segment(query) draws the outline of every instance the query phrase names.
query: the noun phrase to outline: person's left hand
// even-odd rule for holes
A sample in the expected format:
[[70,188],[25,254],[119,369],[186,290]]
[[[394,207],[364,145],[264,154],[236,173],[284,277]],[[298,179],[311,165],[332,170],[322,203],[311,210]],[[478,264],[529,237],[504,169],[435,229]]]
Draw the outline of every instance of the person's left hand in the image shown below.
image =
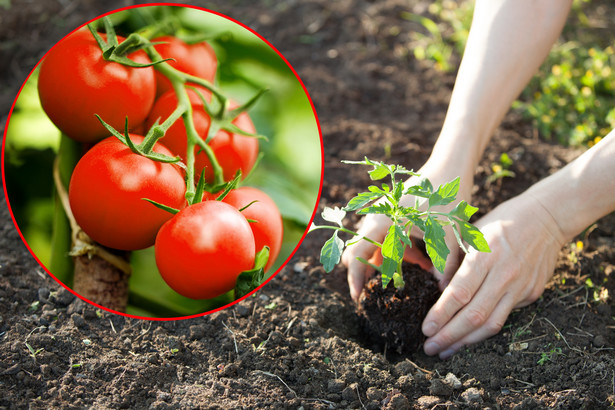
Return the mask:
[[424,352],[429,355],[439,354],[442,359],[448,358],[464,346],[483,340],[499,332],[512,309],[528,305],[540,297],[546,283],[553,274],[557,256],[565,241],[559,226],[548,211],[531,195],[523,194],[502,204],[479,220],[476,225],[483,233],[491,249],[491,253],[480,253],[472,250],[466,256],[439,299],[430,310],[423,323],[422,330],[428,338],[424,345]]

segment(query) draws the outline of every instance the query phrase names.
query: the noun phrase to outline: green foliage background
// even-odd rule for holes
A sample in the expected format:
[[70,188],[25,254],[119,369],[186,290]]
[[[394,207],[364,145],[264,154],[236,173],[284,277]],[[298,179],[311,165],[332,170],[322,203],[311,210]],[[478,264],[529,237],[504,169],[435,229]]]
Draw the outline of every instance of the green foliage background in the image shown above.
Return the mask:
[[[322,167],[321,141],[317,121],[308,97],[292,70],[274,50],[255,34],[232,21],[220,16],[192,8],[159,6],[126,10],[111,16],[119,34],[136,30],[168,13],[176,14],[186,32],[206,34],[214,47],[219,60],[218,84],[225,94],[240,102],[244,102],[262,88],[270,89],[249,113],[259,133],[267,136],[270,142],[261,142],[261,151],[265,154],[262,162],[246,183],[261,189],[273,198],[283,215],[285,232],[282,250],[271,272],[275,272],[292,253],[306,230],[319,196]],[[55,276],[70,287],[72,279],[70,258],[66,253],[70,241],[65,218],[58,218],[58,206],[55,201],[52,174],[52,165],[60,146],[60,133],[48,119],[40,106],[36,87],[37,75],[35,70],[24,86],[8,123],[5,145],[5,173],[8,198],[17,223],[30,248],[42,264],[48,267]],[[133,272],[130,283],[130,305],[127,313],[143,316],[170,317],[191,315],[221,306],[233,300],[229,293],[215,300],[197,301],[185,298],[171,290],[158,275],[153,256],[153,248],[142,251],[133,252],[131,261]],[[70,151],[63,144],[63,152]]]
[[[516,102],[512,106],[532,123],[542,137],[549,140],[555,140],[562,145],[591,146],[615,127],[615,48],[615,41],[612,35],[604,35],[604,25],[596,14],[600,13],[597,2],[590,0],[574,0],[569,18],[560,39],[553,47],[546,61]],[[413,34],[410,46],[415,57],[426,62],[441,71],[450,72],[456,69],[464,50],[472,20],[474,0],[437,0],[430,4],[424,16],[402,12],[401,18],[418,22],[423,29]]]

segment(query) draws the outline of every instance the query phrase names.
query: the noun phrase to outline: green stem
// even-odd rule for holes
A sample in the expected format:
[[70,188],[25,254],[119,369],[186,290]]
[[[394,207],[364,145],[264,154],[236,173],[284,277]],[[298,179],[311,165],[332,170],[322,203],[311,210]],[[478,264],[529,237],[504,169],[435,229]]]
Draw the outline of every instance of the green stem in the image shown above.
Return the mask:
[[[182,108],[181,116],[186,129],[187,139],[186,165],[187,165],[186,175],[187,183],[186,197],[190,204],[194,198],[195,191],[194,176],[194,169],[195,157],[194,150],[197,144],[205,153],[211,165],[214,175],[214,184],[224,184],[224,179],[223,170],[218,161],[212,149],[200,137],[194,126],[192,106],[185,86],[188,81],[203,85],[223,101],[227,100],[207,81],[184,73],[176,69],[165,62],[161,62],[153,67],[170,80],[174,90],[178,99],[178,106],[172,116],[179,114]],[[151,60],[156,62],[163,59],[153,46],[146,46],[145,50]],[[172,124],[171,117],[164,122]]]
[[[319,226],[313,225],[309,232],[321,229],[327,229],[341,231],[350,234],[354,236],[359,236],[361,235],[356,232],[352,231],[346,228],[340,227],[336,227],[332,226],[324,225]],[[382,244],[371,239],[367,237],[363,236],[362,239],[380,248],[382,247]]]

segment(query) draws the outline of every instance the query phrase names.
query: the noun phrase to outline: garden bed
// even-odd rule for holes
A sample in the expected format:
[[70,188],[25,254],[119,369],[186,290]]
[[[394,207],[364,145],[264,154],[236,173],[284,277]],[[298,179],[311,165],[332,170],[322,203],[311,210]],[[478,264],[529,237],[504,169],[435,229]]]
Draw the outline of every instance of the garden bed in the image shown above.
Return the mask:
[[[418,353],[400,355],[366,339],[345,284],[345,271],[340,266],[327,276],[317,260],[327,233],[317,231],[309,235],[288,265],[256,295],[227,310],[196,319],[160,322],[130,319],[93,308],[60,287],[38,265],[20,241],[3,199],[0,204],[0,407],[195,408],[433,408],[438,405],[449,408],[607,408],[615,403],[615,323],[613,316],[615,253],[615,215],[605,217],[583,240],[584,248],[566,246],[560,253],[554,277],[538,302],[512,313],[500,334],[466,349],[445,361]],[[317,0],[310,2],[266,2],[211,2],[222,12],[254,28],[282,52],[303,79],[320,116],[325,154],[325,173],[320,210],[325,206],[341,206],[370,183],[363,169],[341,165],[340,160],[367,157],[418,169],[428,156],[442,124],[454,78],[414,59],[406,43],[417,24],[400,18],[401,11],[421,12],[426,5],[420,1],[387,0],[378,2]],[[519,193],[577,156],[580,151],[542,141],[518,114],[509,114],[489,145],[476,175],[472,202],[483,215],[499,203]],[[20,8],[17,0],[1,19],[22,21],[21,25],[4,25],[14,39],[32,38],[19,30],[25,23],[59,11]],[[492,165],[504,151],[512,158],[515,177],[488,182]],[[56,24],[53,34],[36,26],[26,28],[39,31],[32,54],[40,54],[69,29]],[[20,69],[0,95],[14,94],[30,68],[17,48],[5,47],[18,58],[13,66]],[[97,15],[78,4],[74,3],[82,22]],[[4,121],[9,106],[4,102],[0,111]],[[108,11],[125,3],[109,1]]]

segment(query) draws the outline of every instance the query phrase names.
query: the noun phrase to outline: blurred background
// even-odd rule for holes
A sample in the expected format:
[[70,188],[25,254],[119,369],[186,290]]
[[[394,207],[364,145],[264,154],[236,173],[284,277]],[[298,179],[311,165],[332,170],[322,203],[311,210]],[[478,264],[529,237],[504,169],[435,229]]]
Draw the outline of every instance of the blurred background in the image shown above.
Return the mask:
[[[291,255],[304,234],[318,201],[322,172],[321,140],[317,120],[308,96],[295,74],[283,58],[257,35],[233,21],[221,16],[198,9],[183,7],[156,6],[126,10],[111,16],[119,35],[135,31],[165,13],[173,13],[179,20],[183,28],[190,32],[206,34],[216,51],[219,62],[217,82],[224,93],[236,101],[244,102],[263,88],[270,89],[249,112],[259,134],[267,136],[269,141],[261,141],[260,150],[265,156],[256,170],[245,183],[260,188],[272,197],[281,211],[284,221],[284,239],[282,249],[270,273],[275,272]],[[41,263],[66,285],[71,286],[72,272],[70,258],[67,254],[70,242],[65,219],[54,197],[52,166],[60,146],[60,133],[47,118],[40,105],[36,88],[37,74],[35,69],[23,87],[7,125],[4,152],[4,170],[7,195],[16,221],[29,246]],[[132,253],[131,260],[133,271],[130,282],[129,314],[141,316],[172,317],[191,315],[216,308],[232,301],[232,294],[209,301],[195,301],[180,296],[167,286],[157,272],[152,248]]]

